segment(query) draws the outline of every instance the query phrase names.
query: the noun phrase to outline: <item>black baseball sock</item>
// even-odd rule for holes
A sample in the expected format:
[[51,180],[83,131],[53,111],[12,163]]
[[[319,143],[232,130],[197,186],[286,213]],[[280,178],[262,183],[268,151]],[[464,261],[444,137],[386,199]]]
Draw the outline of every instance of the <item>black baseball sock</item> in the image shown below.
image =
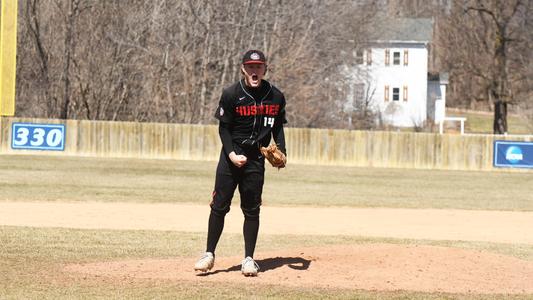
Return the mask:
[[211,211],[209,218],[208,226],[207,247],[206,251],[214,254],[218,242],[223,230],[224,224],[225,216],[221,216]]
[[243,232],[245,244],[245,257],[253,257],[255,249],[258,234],[259,226],[259,216],[255,217],[249,217],[245,216],[243,228]]

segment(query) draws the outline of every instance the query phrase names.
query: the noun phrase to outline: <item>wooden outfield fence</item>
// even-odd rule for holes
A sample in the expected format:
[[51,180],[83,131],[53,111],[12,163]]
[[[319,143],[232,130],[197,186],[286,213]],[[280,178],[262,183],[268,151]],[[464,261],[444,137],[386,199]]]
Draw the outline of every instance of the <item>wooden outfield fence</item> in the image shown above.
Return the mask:
[[[77,120],[59,120],[12,118],[0,118],[0,154],[29,154],[116,157],[210,160],[217,160],[221,145],[218,135],[218,127],[214,125],[202,125],[120,122]],[[322,129],[286,128],[289,162],[308,164],[409,168],[471,170],[492,170],[493,142],[497,140],[532,141],[533,136],[468,135],[379,131],[357,131]],[[65,124],[66,128],[64,151],[19,150],[11,148],[12,122],[47,124]]]

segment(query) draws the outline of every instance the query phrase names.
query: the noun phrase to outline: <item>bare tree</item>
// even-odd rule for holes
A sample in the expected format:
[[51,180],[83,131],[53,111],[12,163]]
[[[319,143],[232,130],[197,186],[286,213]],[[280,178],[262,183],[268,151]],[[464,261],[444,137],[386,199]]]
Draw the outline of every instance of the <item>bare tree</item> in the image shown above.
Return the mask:
[[51,32],[51,28],[53,24],[42,24],[42,19],[48,18],[51,14],[50,10],[42,6],[40,0],[27,0],[23,9],[23,20],[19,39],[19,43],[23,45],[32,45],[32,47],[20,47],[18,54],[19,61],[18,66],[17,79],[17,105],[22,107],[22,111],[32,111],[37,116],[42,116],[46,117],[53,116],[55,107],[58,102],[57,96],[53,93],[54,87],[54,67],[50,57],[53,46],[46,38],[47,33]]
[[223,87],[239,78],[240,57],[247,48],[263,49],[269,57],[269,79],[287,93],[289,118],[291,126],[348,128],[368,125],[352,121],[363,116],[353,115],[350,123],[344,111],[346,94],[356,84],[365,81],[365,74],[360,72],[358,81],[346,80],[340,66],[354,66],[353,53],[366,48],[366,38],[374,26],[374,15],[385,7],[390,15],[410,17],[433,17],[436,21],[435,41],[430,48],[430,69],[450,71],[449,104],[472,107],[481,103],[494,104],[496,133],[507,132],[506,113],[508,104],[525,112],[531,109],[532,71],[531,0],[444,0],[422,1],[417,0],[301,1],[271,0],[220,1],[198,0],[175,1],[165,0],[88,1],[84,0],[23,0],[21,6],[17,82],[17,112],[19,116],[190,123],[213,123],[212,115]]
[[[527,64],[520,64],[519,60],[531,55],[527,48],[531,49],[531,40],[526,35],[528,30],[524,25],[528,17],[532,1],[524,0],[501,1],[497,0],[457,0],[446,25],[440,46],[448,49],[444,60],[451,71],[451,90],[455,97],[465,97],[468,107],[478,101],[483,101],[494,106],[494,134],[508,133],[507,118],[508,104],[512,105],[529,100],[523,97],[524,93],[519,91],[518,87],[523,86],[531,71],[527,69]],[[530,84],[524,91],[532,89]]]
[[140,0],[110,1],[56,0],[50,1],[24,0],[21,6],[24,12],[20,40],[25,42],[19,53],[19,58],[24,58],[24,63],[19,64],[17,113],[22,116],[192,123],[215,123],[212,116],[223,87],[238,79],[240,60],[244,51],[250,48],[261,48],[269,57],[269,79],[287,94],[290,125],[304,127],[344,127],[338,116],[341,110],[339,84],[343,79],[337,68],[349,59],[341,54],[362,45],[370,16],[378,8],[373,0],[351,1],[347,0],[335,1],[236,0],[220,1],[196,0],[176,1],[164,0],[144,1]]

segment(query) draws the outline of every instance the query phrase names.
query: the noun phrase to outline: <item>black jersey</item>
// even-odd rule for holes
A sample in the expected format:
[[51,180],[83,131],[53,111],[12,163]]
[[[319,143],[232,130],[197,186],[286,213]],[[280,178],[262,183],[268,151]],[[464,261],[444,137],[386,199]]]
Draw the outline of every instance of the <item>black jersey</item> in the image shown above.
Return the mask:
[[[282,92],[265,80],[263,80],[259,88],[251,88],[246,86],[244,80],[240,80],[223,91],[215,116],[223,125],[228,126],[231,134],[233,144],[236,148],[268,146],[273,132],[276,139],[276,133],[283,130],[283,124],[287,122],[285,116],[285,98]],[[285,146],[284,135],[280,140],[276,140],[280,149],[285,152]]]

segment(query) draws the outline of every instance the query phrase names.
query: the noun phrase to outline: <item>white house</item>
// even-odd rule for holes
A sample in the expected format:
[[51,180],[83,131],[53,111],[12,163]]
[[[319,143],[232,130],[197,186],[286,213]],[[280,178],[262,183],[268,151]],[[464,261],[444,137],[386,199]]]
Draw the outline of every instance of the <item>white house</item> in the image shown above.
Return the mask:
[[[431,19],[395,18],[382,19],[370,38],[369,45],[366,49],[356,50],[354,55],[357,65],[350,76],[354,83],[350,92],[348,102],[359,101],[361,97],[365,98],[371,108],[379,114],[382,121],[387,124],[400,127],[408,127],[421,126],[429,119],[437,122],[444,117],[445,97],[447,78],[442,80],[428,77],[428,47],[432,37],[433,23]],[[351,103],[349,107],[357,107]]]

